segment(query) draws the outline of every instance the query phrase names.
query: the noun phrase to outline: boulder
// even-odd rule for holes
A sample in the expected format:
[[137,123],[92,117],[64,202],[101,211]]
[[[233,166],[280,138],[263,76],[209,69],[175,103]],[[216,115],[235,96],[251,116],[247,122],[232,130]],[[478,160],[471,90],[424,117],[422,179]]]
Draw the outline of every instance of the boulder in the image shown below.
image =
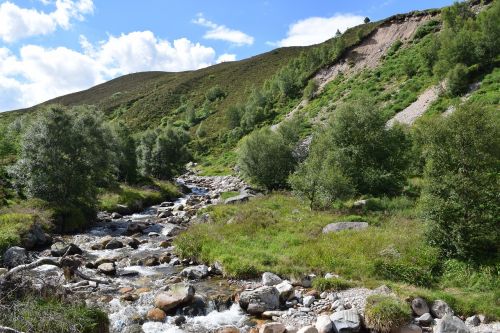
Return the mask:
[[162,210],[164,211],[159,211],[157,215],[158,218],[167,218],[172,216],[173,215],[171,211],[169,210]]
[[189,304],[183,307],[181,313],[188,316],[192,317],[197,316],[202,316],[206,315],[206,307],[207,307],[206,303],[205,298],[199,295],[195,295]]
[[17,266],[27,263],[29,260],[28,258],[26,249],[25,249],[21,247],[14,246],[16,247],[11,247],[7,249],[3,256],[3,265],[8,268],[10,269]]
[[179,326],[183,325],[186,321],[186,317],[182,315],[178,315],[180,316],[176,316],[174,320],[174,324],[177,326]]
[[338,223],[333,223],[329,224],[323,228],[322,232],[325,234],[333,232],[337,232],[345,230],[359,230],[364,229],[368,227],[368,223],[366,222],[336,222]]
[[178,284],[171,286],[169,291],[162,292],[157,295],[155,299],[155,307],[156,307],[166,312],[168,312],[182,305],[189,303],[193,298],[195,294],[195,290],[193,286],[189,285]]
[[420,325],[424,325],[423,326],[429,325],[432,323],[433,319],[432,315],[429,313],[425,313],[420,316],[416,318],[415,317],[415,321]]
[[153,308],[148,311],[146,316],[148,320],[153,321],[163,322],[166,318],[166,313],[162,310],[157,308]]
[[154,256],[150,256],[146,258],[145,258],[143,263],[145,267],[146,266],[150,267],[153,266],[157,266],[161,263],[160,262],[158,258],[159,257]]
[[79,254],[79,255],[83,254],[83,252],[77,245],[70,243],[71,244],[67,244],[60,242],[56,242],[58,243],[54,243],[51,247],[51,255],[56,257],[60,257],[64,255],[64,254],[71,255]]
[[197,280],[202,279],[208,276],[209,270],[208,271],[208,266],[204,265],[199,265],[195,266],[187,267],[181,271],[181,276],[185,277],[189,279]]
[[333,322],[334,328],[335,333],[346,333],[357,332],[360,330],[361,322],[360,317],[356,309],[354,308],[352,309],[339,311],[334,313],[330,316],[331,321]]
[[105,249],[114,249],[123,248],[123,243],[120,241],[116,239],[112,239],[105,245]]
[[265,286],[274,286],[282,282],[282,280],[280,277],[273,273],[269,272],[265,272],[262,276],[262,284]]
[[242,309],[253,315],[257,315],[269,310],[275,310],[279,308],[279,291],[273,286],[264,286],[254,290],[241,292],[240,296],[239,303]]
[[306,307],[310,307],[314,302],[315,301],[315,297],[313,296],[305,296],[303,299],[303,300],[302,304]]
[[8,272],[8,269],[6,268],[0,267],[0,277],[4,275]]
[[286,330],[285,326],[281,323],[277,322],[270,322],[272,323],[267,323],[261,326],[259,333],[284,333]]
[[242,193],[242,194],[226,199],[224,203],[227,204],[233,204],[245,202],[249,200],[252,196],[252,195],[246,193]]
[[223,326],[218,328],[213,332],[215,333],[240,333],[240,331],[237,327],[230,325],[226,325],[228,326]]
[[318,332],[319,333],[329,333],[333,332],[333,324],[329,316],[327,315],[321,315],[319,316],[318,316],[316,321],[315,326]]
[[298,333],[318,333],[318,330],[313,326],[306,326],[304,327],[303,327],[296,332]]
[[165,253],[167,254],[163,254],[158,257],[158,259],[161,265],[162,264],[169,263],[171,261],[171,257],[172,258],[170,253]]
[[466,325],[469,326],[475,327],[480,325],[481,324],[481,320],[478,315],[474,315],[472,316],[467,318],[465,322]]
[[463,321],[459,318],[447,312],[440,320],[436,320],[436,324],[433,328],[433,333],[469,333],[470,331]]
[[115,263],[105,263],[101,264],[97,267],[98,271],[106,275],[115,275],[116,273],[116,268],[114,264]]
[[279,293],[280,300],[283,302],[284,302],[290,299],[294,294],[294,290],[292,285],[287,281],[283,281],[275,286]]
[[131,239],[127,241],[127,245],[134,249],[137,249],[141,243],[140,242],[137,238],[131,238]]
[[121,219],[123,217],[120,213],[116,212],[114,212],[111,214],[111,218],[114,219]]
[[413,299],[411,305],[411,307],[416,316],[421,316],[424,314],[429,313],[430,310],[425,300],[419,297]]
[[22,243],[23,247],[29,250],[37,248],[46,245],[50,245],[52,240],[50,236],[45,233],[42,228],[39,224],[34,224],[26,234],[22,237]]
[[439,319],[443,318],[446,314],[449,314],[453,315],[454,313],[447,303],[441,300],[437,300],[435,301],[434,301],[431,307],[431,314],[435,317]]
[[171,207],[175,204],[172,202],[163,202],[158,206],[163,207]]
[[402,333],[422,333],[422,329],[420,326],[413,324],[409,324],[405,326],[401,328],[400,328],[399,332]]

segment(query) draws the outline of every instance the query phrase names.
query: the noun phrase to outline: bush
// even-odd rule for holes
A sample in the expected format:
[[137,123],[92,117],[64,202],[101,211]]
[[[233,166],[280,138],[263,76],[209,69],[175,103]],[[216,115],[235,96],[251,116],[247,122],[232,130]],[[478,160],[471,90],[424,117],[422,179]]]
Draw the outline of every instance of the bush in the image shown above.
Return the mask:
[[448,93],[452,96],[457,96],[462,94],[467,91],[468,87],[468,74],[467,67],[459,62],[448,74],[447,77],[447,87]]
[[238,164],[243,174],[251,179],[252,181],[269,189],[277,189],[286,186],[286,180],[295,167],[295,162],[293,156],[291,147],[287,144],[281,135],[266,128],[254,132],[244,139],[238,153]]
[[424,215],[429,222],[428,238],[432,244],[438,246],[447,256],[465,259],[481,259],[491,258],[493,254],[498,257],[500,241],[500,230],[498,226],[498,216],[500,216],[499,178],[500,170],[500,120],[496,109],[487,109],[478,104],[467,104],[446,118],[439,118],[428,124],[425,133],[424,152],[426,159],[424,178],[425,178],[422,201]]
[[411,311],[409,305],[391,296],[377,295],[368,296],[365,311],[365,324],[370,330],[381,333],[388,333],[409,323],[411,319]]
[[339,291],[355,287],[357,285],[356,284],[350,281],[340,278],[317,278],[313,280],[313,288],[320,291],[324,291],[328,290],[335,291]]

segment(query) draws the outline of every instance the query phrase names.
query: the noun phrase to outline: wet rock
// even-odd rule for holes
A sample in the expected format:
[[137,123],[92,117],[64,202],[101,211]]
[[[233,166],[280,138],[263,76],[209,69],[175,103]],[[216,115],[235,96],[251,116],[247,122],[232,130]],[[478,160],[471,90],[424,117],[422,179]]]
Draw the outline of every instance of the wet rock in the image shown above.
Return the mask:
[[272,323],[267,323],[261,326],[259,333],[283,333],[286,331],[286,327],[281,323],[277,322],[270,322]]
[[364,229],[368,227],[368,223],[366,222],[336,222],[338,223],[333,223],[329,224],[323,228],[322,233],[325,234],[333,232],[337,232],[345,230],[359,230]]
[[102,244],[98,243],[97,244],[93,244],[91,247],[91,250],[103,250],[104,248]]
[[143,230],[147,228],[147,225],[143,223],[130,223],[127,227],[127,234],[130,235],[138,234],[142,233]]
[[331,333],[333,330],[333,323],[328,315],[320,315],[322,316],[318,316],[316,321],[315,326],[318,332],[319,333]]
[[171,257],[172,258],[170,253],[166,253],[168,254],[163,254],[158,257],[158,259],[161,265],[162,264],[169,263],[171,261]]
[[360,317],[356,309],[350,309],[348,310],[344,310],[333,313],[330,317],[331,321],[333,322],[335,333],[344,333],[359,332],[361,324]]
[[402,333],[422,333],[422,329],[420,326],[413,324],[409,324],[405,326],[401,328],[400,328],[399,332]]
[[124,217],[120,214],[121,213],[116,212],[114,212],[111,214],[111,218],[114,219],[120,219]]
[[205,265],[200,265],[196,266],[188,267],[182,270],[181,275],[181,276],[185,277],[189,279],[197,280],[202,279],[208,276],[208,267]]
[[304,327],[303,327],[296,332],[298,333],[318,333],[318,330],[313,326],[306,326]]
[[419,297],[418,297],[414,299],[413,298],[411,305],[413,311],[417,316],[421,316],[426,313],[429,313],[429,308],[425,300]]
[[105,249],[114,249],[123,248],[123,243],[120,241],[116,239],[112,239],[105,245]]
[[3,258],[3,265],[8,268],[10,269],[12,268],[26,263],[29,262],[29,258],[28,258],[26,249],[20,247],[14,246],[16,247],[11,247],[4,253]]
[[106,275],[115,275],[116,273],[116,268],[114,264],[115,263],[103,263],[98,266],[98,271]]
[[155,232],[149,232],[148,235],[148,237],[152,237],[151,238],[155,237],[159,237],[160,235],[159,233]]
[[164,211],[159,211],[157,215],[158,218],[167,218],[172,216],[173,215],[171,211],[167,210],[162,210]]
[[182,308],[182,314],[192,317],[195,316],[199,316],[206,315],[206,303],[204,298],[196,294],[188,305]]
[[269,310],[275,310],[279,308],[279,291],[275,287],[269,286],[264,286],[251,291],[243,291],[240,295],[239,303],[242,309],[246,310],[249,314],[257,315]]
[[134,289],[131,287],[122,287],[124,288],[120,288],[118,291],[119,293],[124,294],[132,292]]
[[195,294],[195,290],[193,286],[190,285],[186,286],[180,284],[176,285],[173,285],[170,290],[161,293],[156,296],[155,301],[155,306],[160,309],[167,312],[176,308],[181,305],[189,303],[193,298]]
[[163,248],[167,248],[171,246],[172,242],[170,241],[164,240],[166,241],[161,241],[159,245],[159,246]]
[[156,321],[161,322],[165,321],[166,317],[166,313],[162,310],[158,308],[153,308],[148,311],[146,316],[148,320],[152,321]]
[[120,299],[124,301],[134,302],[135,301],[139,299],[139,295],[131,293],[126,293],[128,294],[124,294]]
[[160,262],[158,258],[159,257],[154,256],[150,256],[144,259],[144,266],[148,266],[149,267],[153,266],[157,266],[161,263]]
[[174,322],[174,323],[176,326],[180,326],[184,324],[185,322],[186,324],[186,318],[182,315],[175,317]]
[[459,318],[449,313],[445,313],[442,318],[443,319],[436,320],[436,324],[433,328],[433,333],[469,333],[470,331],[463,321]]
[[158,206],[163,207],[171,207],[175,204],[172,202],[163,202]]
[[443,318],[446,314],[450,314],[452,315],[454,314],[453,310],[449,307],[447,303],[441,300],[437,300],[435,301],[434,301],[431,307],[431,314],[435,317],[439,319]]
[[420,316],[414,319],[420,325],[429,325],[433,322],[433,318],[431,314],[429,313],[425,313]]
[[280,277],[273,273],[269,272],[265,272],[262,276],[262,284],[265,286],[274,286],[282,282],[282,280]]
[[237,327],[230,325],[226,326],[223,326],[218,328],[213,332],[216,333],[240,333],[240,331]]
[[74,255],[78,254],[79,255],[83,254],[83,251],[76,245],[72,243],[68,244],[67,244],[60,242],[55,242],[51,247],[51,255],[56,257],[60,257],[64,255],[65,254],[70,255]]
[[110,263],[114,264],[115,263],[117,259],[115,258],[101,257],[103,258],[99,258],[92,264],[96,267],[97,267],[102,264],[106,263]]
[[137,249],[141,243],[140,242],[137,238],[133,238],[129,240],[128,239],[127,244],[128,246],[134,249]]

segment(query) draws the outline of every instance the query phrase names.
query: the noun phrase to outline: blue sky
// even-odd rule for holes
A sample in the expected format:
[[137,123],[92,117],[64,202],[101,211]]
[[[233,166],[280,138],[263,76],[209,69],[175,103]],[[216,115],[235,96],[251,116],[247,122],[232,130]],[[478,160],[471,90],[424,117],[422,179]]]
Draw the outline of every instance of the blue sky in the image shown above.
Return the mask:
[[337,29],[344,30],[348,27],[359,24],[365,16],[378,20],[394,14],[418,9],[435,8],[452,4],[452,0],[416,1],[391,0],[383,1],[345,1],[333,0],[303,1],[268,0],[251,1],[207,0],[145,0],[139,1],[117,0],[0,0],[0,111],[30,106],[59,95],[81,90],[123,74],[149,70],[179,71],[196,69],[224,61],[238,60],[264,52],[280,46],[309,45],[323,41],[334,35]]

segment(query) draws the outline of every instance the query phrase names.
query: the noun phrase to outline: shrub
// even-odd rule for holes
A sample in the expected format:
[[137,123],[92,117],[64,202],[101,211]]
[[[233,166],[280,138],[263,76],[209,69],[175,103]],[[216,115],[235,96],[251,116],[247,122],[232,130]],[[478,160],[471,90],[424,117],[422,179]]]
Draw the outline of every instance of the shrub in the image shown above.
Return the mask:
[[313,280],[313,288],[320,291],[324,291],[328,290],[335,291],[339,291],[351,288],[356,286],[356,284],[350,281],[340,278],[317,278]]
[[411,319],[411,311],[409,305],[391,296],[377,295],[368,296],[365,311],[365,323],[368,328],[376,332],[383,333],[388,333],[395,329],[399,328],[408,323]]
[[214,86],[207,91],[205,95],[207,100],[210,102],[213,102],[219,99],[222,99],[226,97],[226,93],[218,86]]
[[467,91],[468,87],[468,74],[467,67],[459,62],[448,74],[447,77],[447,89],[449,94],[453,96],[457,96]]

